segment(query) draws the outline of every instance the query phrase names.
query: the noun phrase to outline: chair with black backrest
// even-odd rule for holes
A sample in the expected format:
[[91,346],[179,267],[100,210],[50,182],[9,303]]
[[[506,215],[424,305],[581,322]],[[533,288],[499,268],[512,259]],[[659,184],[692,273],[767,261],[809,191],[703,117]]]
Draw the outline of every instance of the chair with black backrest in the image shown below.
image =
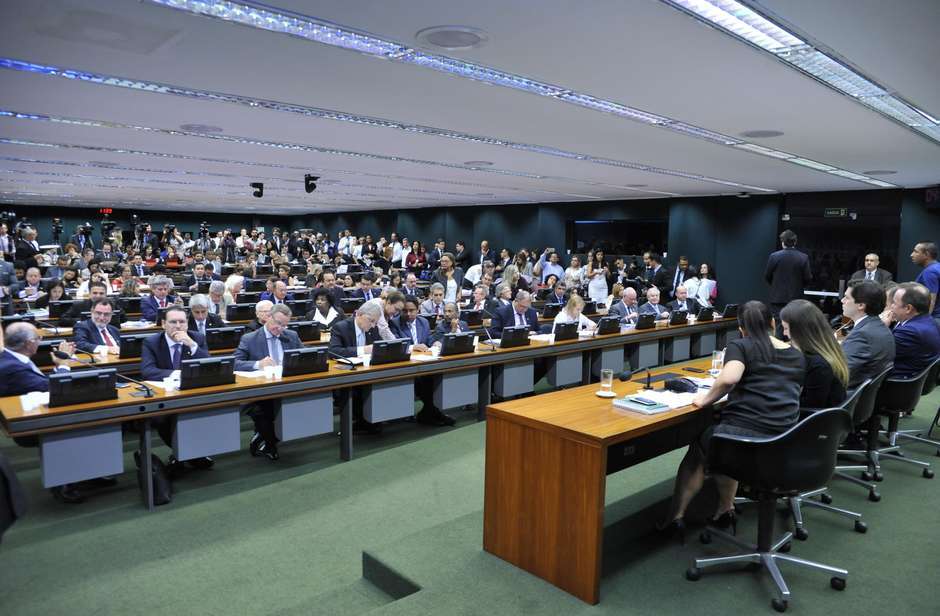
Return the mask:
[[[938,422],[940,422],[940,404],[938,408],[927,432],[925,440],[940,447],[940,442],[932,440],[932,433],[934,428],[938,426]],[[938,370],[937,378],[932,381],[925,382],[922,395],[927,395],[933,391],[933,390],[940,381],[940,370]],[[938,448],[937,455],[940,456],[940,448]]]
[[719,434],[711,436],[707,466],[710,473],[731,477],[744,485],[751,498],[759,503],[758,544],[749,544],[718,529],[708,529],[702,535],[702,542],[709,544],[713,535],[744,549],[744,553],[719,557],[696,559],[686,573],[687,580],[696,581],[701,577],[702,569],[729,564],[757,564],[769,572],[780,593],[772,602],[774,609],[781,612],[787,609],[791,594],[778,566],[778,560],[826,572],[832,575],[830,583],[835,590],[844,590],[849,571],[788,555],[793,534],[788,532],[774,541],[774,522],[777,499],[791,497],[823,486],[831,478],[835,468],[839,443],[852,428],[851,416],[844,410],[836,407],[811,414],[785,433],[769,438],[758,438]]
[[[867,525],[862,520],[862,514],[844,509],[831,506],[832,499],[827,485],[789,498],[788,502],[794,523],[794,537],[800,540],[808,539],[808,533],[804,526],[801,507],[806,506],[819,509],[847,517],[854,520],[854,530],[863,533],[867,532]],[[840,407],[854,418],[854,412],[858,402],[864,392],[873,379],[868,379],[851,391]],[[805,417],[820,409],[801,409],[801,416]],[[819,496],[819,501],[813,498]]]
[[[882,479],[878,457],[877,431],[879,426],[879,419],[874,413],[875,403],[879,390],[893,369],[893,365],[888,365],[883,372],[864,382],[855,389],[859,392],[852,415],[853,423],[857,431],[865,431],[867,435],[863,448],[847,448],[839,450],[839,455],[847,457],[862,457],[865,461],[865,465],[837,465],[835,476],[865,488],[869,491],[869,501],[880,502],[881,496],[872,480],[878,481]],[[848,474],[852,471],[861,471],[861,478]]]
[[[931,364],[919,373],[908,378],[887,378],[879,391],[875,405],[876,416],[879,420],[877,428],[878,433],[888,438],[888,446],[876,449],[880,459],[898,461],[921,467],[923,477],[928,479],[933,478],[934,472],[930,467],[930,463],[907,457],[897,443],[898,437],[915,438],[916,431],[898,431],[900,414],[913,412],[920,400],[927,381],[936,381],[937,371],[940,367],[940,358],[935,358]],[[888,417],[888,430],[880,430],[880,416]]]

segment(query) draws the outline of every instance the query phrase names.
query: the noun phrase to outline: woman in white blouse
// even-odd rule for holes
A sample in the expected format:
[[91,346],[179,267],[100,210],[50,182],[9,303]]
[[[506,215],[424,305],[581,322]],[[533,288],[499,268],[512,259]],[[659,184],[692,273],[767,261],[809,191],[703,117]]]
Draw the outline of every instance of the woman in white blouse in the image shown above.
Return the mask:
[[597,327],[596,323],[582,314],[585,304],[581,296],[576,294],[572,294],[565,306],[555,317],[553,325],[553,333],[555,325],[559,324],[574,323],[579,323],[578,330],[592,331]]
[[331,294],[325,288],[319,288],[314,295],[314,300],[315,308],[307,313],[307,318],[315,321],[321,324],[323,329],[329,329],[337,319],[342,319],[344,315],[334,307]]
[[574,254],[571,258],[569,266],[564,273],[564,280],[568,289],[572,289],[579,288],[583,285],[585,277],[585,271],[578,256]]

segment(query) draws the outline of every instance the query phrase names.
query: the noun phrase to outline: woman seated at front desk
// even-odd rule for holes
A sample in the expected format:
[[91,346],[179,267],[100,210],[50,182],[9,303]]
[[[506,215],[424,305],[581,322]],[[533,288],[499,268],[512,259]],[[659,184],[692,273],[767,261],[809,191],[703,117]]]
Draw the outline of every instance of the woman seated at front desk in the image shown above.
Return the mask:
[[[805,375],[806,362],[802,353],[792,346],[773,337],[775,323],[768,307],[760,301],[749,301],[738,311],[738,326],[742,337],[730,341],[725,352],[724,365],[711,388],[698,393],[692,403],[700,407],[709,406],[728,394],[728,400],[721,409],[718,423],[708,428],[690,446],[678,469],[669,515],[658,528],[665,534],[677,534],[683,542],[685,525],[684,516],[688,505],[703,485],[709,444],[712,434],[770,437],[781,434],[796,424],[799,418],[800,397]],[[717,510],[710,523],[717,528],[735,527],[734,498],[739,484],[727,476],[713,475],[719,494]]]
[[597,324],[582,313],[585,306],[585,302],[583,298],[576,294],[572,294],[563,309],[555,316],[553,324],[553,334],[555,327],[559,324],[578,323],[578,330],[591,331],[597,328]]

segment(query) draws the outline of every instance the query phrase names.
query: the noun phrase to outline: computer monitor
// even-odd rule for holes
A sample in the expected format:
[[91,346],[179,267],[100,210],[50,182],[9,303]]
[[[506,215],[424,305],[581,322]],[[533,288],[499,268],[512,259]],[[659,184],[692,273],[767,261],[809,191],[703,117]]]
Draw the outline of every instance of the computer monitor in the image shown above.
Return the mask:
[[655,319],[656,315],[651,313],[647,314],[642,314],[638,315],[636,324],[635,329],[639,330],[652,329],[655,327]]
[[236,349],[245,330],[245,326],[229,326],[223,327],[206,328],[205,332],[206,343],[209,351],[213,351],[229,349]]
[[196,286],[195,293],[204,294],[208,294],[210,285],[214,281],[197,281]]
[[500,348],[510,348],[530,345],[529,335],[529,327],[521,325],[503,328],[500,339]]
[[697,315],[697,321],[709,321],[714,319],[714,312],[712,307],[701,307]]
[[582,313],[586,315],[597,314],[597,306],[596,302],[592,301],[585,301],[585,305]]
[[225,320],[230,321],[249,321],[255,318],[255,303],[239,303],[227,305]]
[[440,354],[442,356],[471,353],[475,351],[474,340],[475,336],[474,332],[459,332],[445,334],[442,339],[442,344]]
[[721,315],[724,318],[733,318],[737,317],[738,311],[738,304],[726,304],[724,309]]
[[567,340],[578,339],[578,334],[579,322],[564,323],[558,323],[554,324],[554,340],[555,342]]
[[51,353],[58,348],[58,346],[64,339],[43,339],[39,341],[37,352],[33,355],[32,360],[35,365],[39,367],[43,367],[50,366],[54,364]]
[[272,275],[273,273],[273,265],[269,264],[256,264],[255,268],[255,272],[257,276]]
[[373,343],[370,366],[406,361],[410,360],[409,348],[413,342],[408,338],[402,338],[400,339],[384,340]]
[[678,310],[673,312],[670,316],[670,325],[684,325],[688,323],[688,312],[686,311]]
[[180,390],[231,384],[235,383],[234,366],[236,361],[232,355],[216,357],[182,360],[180,366],[181,375]]
[[63,314],[69,310],[76,300],[59,300],[57,301],[49,301],[48,306],[50,320],[58,319],[63,316]]
[[430,330],[433,332],[436,326],[438,319],[438,315],[421,315],[428,321]]
[[616,334],[620,334],[620,318],[616,316],[604,316],[598,322],[598,326],[595,332],[599,335]]
[[298,275],[307,275],[307,265],[304,263],[300,264],[291,264],[291,275],[297,276]]
[[541,316],[543,318],[554,318],[561,311],[562,305],[560,304],[546,304],[543,308]]
[[120,344],[119,359],[131,359],[140,358],[142,354],[142,347],[145,339],[153,335],[153,333],[137,333],[133,334],[122,334],[120,338]]
[[346,298],[341,298],[341,307],[344,313],[348,315],[352,313],[360,308],[364,302],[363,298],[355,297],[350,297]]
[[266,287],[267,281],[263,278],[255,278],[253,279],[245,279],[244,284],[244,290],[250,292],[262,292],[266,290],[267,286]]
[[141,297],[129,297],[119,297],[117,302],[118,304],[118,308],[126,314],[141,314]]
[[294,317],[304,317],[310,309],[311,301],[306,299],[302,300],[294,299],[296,300],[285,301],[285,305],[289,307]]
[[460,312],[460,319],[466,322],[468,326],[472,327],[481,326],[483,319],[483,314],[482,310],[465,310]]
[[309,348],[302,348],[285,350],[283,356],[283,370],[282,375],[283,377],[322,372],[328,370],[328,349],[321,347],[311,347]]
[[261,292],[247,292],[243,291],[238,294],[238,303],[245,303],[252,304],[257,303],[260,299]]
[[321,337],[321,323],[311,320],[305,320],[303,321],[293,321],[289,323],[288,328],[296,332],[302,342],[320,341]]
[[0,317],[0,321],[5,327],[13,323],[22,322],[28,322],[33,323],[36,319],[35,315],[27,314],[16,314],[12,315],[8,315]]
[[54,373],[49,375],[49,407],[55,407],[109,400],[117,398],[116,379],[116,369],[105,369]]
[[234,273],[235,273],[236,266],[233,264],[222,264],[222,270],[219,274],[224,278]]

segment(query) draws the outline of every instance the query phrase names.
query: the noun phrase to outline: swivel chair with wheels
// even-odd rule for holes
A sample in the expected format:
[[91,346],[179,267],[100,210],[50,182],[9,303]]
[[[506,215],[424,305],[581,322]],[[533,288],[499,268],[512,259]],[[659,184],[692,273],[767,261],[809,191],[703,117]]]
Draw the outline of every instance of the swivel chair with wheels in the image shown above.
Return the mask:
[[875,404],[876,416],[885,416],[888,420],[888,430],[880,430],[880,418],[877,432],[887,437],[889,446],[876,449],[879,459],[897,461],[921,467],[923,477],[929,479],[935,475],[929,463],[908,457],[902,452],[898,441],[898,437],[916,440],[925,440],[929,443],[936,444],[935,442],[919,438],[914,431],[902,431],[898,429],[901,414],[913,412],[920,400],[924,389],[928,381],[935,382],[940,365],[940,358],[936,358],[931,364],[919,373],[908,378],[888,378],[880,389]]
[[848,574],[846,570],[784,554],[789,550],[793,533],[787,532],[775,541],[773,536],[776,501],[821,487],[830,479],[834,471],[839,443],[852,427],[851,416],[840,407],[814,413],[783,434],[769,438],[756,438],[717,434],[711,438],[707,465],[711,473],[731,477],[747,487],[751,497],[759,503],[758,544],[748,544],[718,529],[708,529],[702,536],[703,542],[710,542],[712,535],[743,548],[746,552],[726,556],[696,559],[686,573],[687,580],[699,580],[703,569],[734,563],[754,563],[769,572],[780,593],[772,602],[774,609],[781,612],[787,609],[791,594],[778,566],[778,560],[832,574],[830,585],[837,590],[844,590]]
[[[880,426],[878,417],[874,415],[875,403],[879,389],[893,369],[893,365],[889,365],[882,372],[861,384],[856,391],[862,390],[856,401],[852,414],[852,420],[856,430],[864,431],[866,437],[864,448],[847,448],[838,450],[839,455],[849,457],[861,457],[865,459],[865,465],[837,465],[835,476],[866,488],[869,492],[869,500],[873,502],[881,501],[881,496],[874,481],[882,481],[878,456],[878,444],[877,433]],[[849,471],[862,471],[861,478],[850,475]]]

